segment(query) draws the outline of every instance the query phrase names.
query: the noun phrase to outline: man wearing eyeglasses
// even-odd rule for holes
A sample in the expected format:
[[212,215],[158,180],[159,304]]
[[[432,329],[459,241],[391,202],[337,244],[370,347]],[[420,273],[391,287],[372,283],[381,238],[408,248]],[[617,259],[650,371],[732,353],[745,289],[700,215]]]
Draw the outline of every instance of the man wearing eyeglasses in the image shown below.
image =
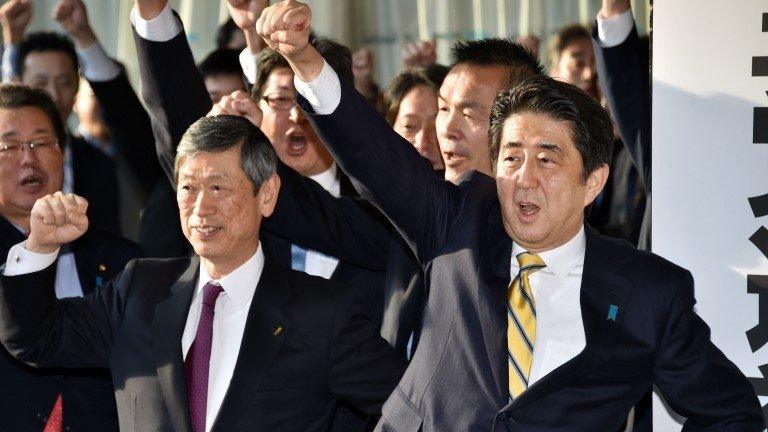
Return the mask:
[[[66,130],[54,103],[45,92],[18,85],[2,85],[0,91],[0,259],[6,259],[9,249],[15,244],[24,241],[30,229],[30,216],[33,205],[38,198],[61,190],[63,179],[63,146],[66,141]],[[117,430],[116,411],[111,381],[106,370],[82,370],[75,373],[64,373],[59,370],[34,370],[13,359],[4,348],[0,348],[0,380],[4,388],[0,395],[0,431],[113,431]],[[83,296],[114,277],[128,261],[141,255],[137,245],[92,227],[84,236],[67,246],[57,260],[55,285],[56,297],[61,298]]]

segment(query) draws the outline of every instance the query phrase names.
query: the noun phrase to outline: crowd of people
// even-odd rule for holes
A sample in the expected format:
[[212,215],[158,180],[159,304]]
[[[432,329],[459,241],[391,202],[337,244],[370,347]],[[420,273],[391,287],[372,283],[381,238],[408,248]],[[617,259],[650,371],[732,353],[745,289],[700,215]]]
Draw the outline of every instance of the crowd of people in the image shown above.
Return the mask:
[[[548,67],[541,64],[536,36],[455,41],[448,66],[437,63],[434,40],[410,44],[403,49],[403,69],[385,87],[374,81],[372,51],[351,49],[312,31],[310,6],[297,1],[225,0],[231,17],[218,29],[217,48],[196,65],[180,18],[165,0],[136,0],[131,15],[142,87],[139,98],[120,63],[107,55],[91,27],[83,0],[59,0],[52,14],[64,31],[27,33],[34,9],[31,0],[7,0],[0,8],[4,44],[0,96],[0,244],[4,266],[0,280],[0,431],[475,431],[651,431],[650,392],[655,384],[672,408],[687,418],[686,430],[762,431],[766,423],[748,380],[710,341],[708,327],[695,313],[691,273],[650,253],[650,97],[647,41],[637,34],[629,0],[604,0],[592,28],[570,24],[548,41]],[[68,126],[74,113],[78,129]]]

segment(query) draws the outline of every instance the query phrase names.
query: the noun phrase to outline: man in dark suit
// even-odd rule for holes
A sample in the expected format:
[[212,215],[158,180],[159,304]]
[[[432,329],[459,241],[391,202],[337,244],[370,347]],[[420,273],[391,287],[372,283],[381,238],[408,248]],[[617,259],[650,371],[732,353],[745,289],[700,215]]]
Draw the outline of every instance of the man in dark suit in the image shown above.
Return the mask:
[[[23,241],[30,229],[30,213],[35,200],[47,194],[60,190],[62,181],[62,153],[59,142],[65,142],[66,136],[60,117],[52,101],[45,93],[22,86],[6,86],[0,88],[0,254],[4,260],[13,245]],[[0,394],[0,431],[40,431],[47,425],[54,430],[118,430],[113,390],[108,372],[103,369],[68,371],[57,369],[33,369],[14,359],[4,348],[0,354],[0,380],[3,384],[3,390]],[[82,237],[67,245],[55,265],[55,290],[58,297],[68,297],[88,295],[119,272],[129,260],[141,255],[140,250],[133,243],[92,227]]]
[[649,49],[648,40],[639,38],[628,0],[604,0],[592,33],[592,39],[599,82],[604,96],[609,106],[622,138],[637,171],[639,179],[643,182],[647,194],[638,247],[644,250],[651,250],[651,106]]
[[[180,21],[165,2],[139,2],[132,15],[145,102],[152,118],[160,160],[167,173],[171,171],[176,147],[182,132],[193,122],[211,110],[211,102],[203,81],[195,65]],[[260,99],[266,119],[261,126],[284,162],[293,167],[309,181],[314,181],[335,196],[357,195],[347,177],[337,168],[311,127],[295,105],[295,91],[292,86],[292,72],[280,55],[272,52],[269,60],[260,65],[260,77],[265,80],[257,85],[253,92],[265,97]],[[373,265],[343,260],[314,251],[305,249],[268,231],[263,231],[261,237],[264,253],[278,265],[325,277],[349,287],[351,296],[375,325],[380,326],[384,305],[384,272]],[[368,416],[345,401],[339,401],[343,407],[335,415],[331,430],[339,431],[361,430]],[[325,52],[334,55],[333,65],[352,81],[350,54],[346,48],[330,41],[321,39],[315,42]],[[164,29],[165,37],[157,38],[150,30]],[[281,168],[280,175],[297,175],[295,171]],[[283,79],[282,85],[275,85],[275,78]],[[280,103],[283,98],[288,99],[287,108]],[[146,25],[151,18],[152,26]]]
[[624,242],[600,236],[584,224],[584,208],[599,194],[607,179],[612,143],[610,118],[597,102],[574,86],[533,74],[497,96],[491,115],[489,152],[496,178],[470,171],[458,185],[435,180],[431,167],[348,84],[337,79],[321,57],[308,43],[310,8],[299,2],[285,1],[265,9],[255,27],[268,44],[286,55],[294,70],[301,103],[341,167],[363,187],[364,197],[382,210],[404,236],[421,263],[428,266],[429,293],[420,343],[405,375],[385,405],[378,431],[506,430],[535,431],[616,431],[649,382],[655,382],[675,410],[688,417],[687,430],[763,430],[763,417],[755,395],[744,375],[709,341],[709,328],[694,312],[693,283],[689,272],[651,254],[639,252]]
[[47,262],[55,258],[59,245],[79,237],[87,226],[86,201],[80,197],[58,193],[38,200],[33,208],[30,238],[10,251],[0,289],[0,339],[14,356],[32,365],[74,368],[109,366],[114,384],[121,431],[267,431],[282,430],[325,431],[338,398],[345,398],[370,414],[376,414],[400,378],[405,362],[377,334],[374,326],[351,304],[343,286],[279,267],[263,255],[258,234],[261,219],[272,212],[281,181],[275,173],[277,158],[266,137],[246,120],[232,115],[203,118],[191,126],[180,143],[174,171],[183,230],[198,256],[171,260],[133,260],[119,276],[86,298],[55,301],[53,294],[53,271]]

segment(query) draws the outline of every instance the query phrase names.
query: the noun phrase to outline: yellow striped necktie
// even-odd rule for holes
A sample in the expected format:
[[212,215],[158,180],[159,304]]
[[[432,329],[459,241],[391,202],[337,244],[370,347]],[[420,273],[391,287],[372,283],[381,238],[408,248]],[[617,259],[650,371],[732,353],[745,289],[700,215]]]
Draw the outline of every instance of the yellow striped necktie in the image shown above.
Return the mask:
[[538,270],[547,266],[537,254],[524,252],[517,255],[520,271],[510,285],[508,292],[507,316],[508,320],[507,342],[509,387],[510,399],[513,400],[527,389],[536,335],[536,312],[534,299],[528,276]]

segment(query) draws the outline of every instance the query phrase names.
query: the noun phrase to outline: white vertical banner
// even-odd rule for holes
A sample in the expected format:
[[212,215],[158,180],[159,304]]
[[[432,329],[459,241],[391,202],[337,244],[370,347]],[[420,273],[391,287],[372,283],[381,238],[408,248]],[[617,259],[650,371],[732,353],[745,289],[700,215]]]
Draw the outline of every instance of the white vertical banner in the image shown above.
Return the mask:
[[[677,0],[655,2],[653,13],[653,156],[653,251],[690,270],[695,278],[696,310],[712,329],[711,339],[750,379],[763,406],[768,402],[768,384],[759,367],[768,363],[768,250],[768,198],[768,107],[768,79],[768,3],[764,0]],[[658,395],[654,400],[654,430],[664,432],[680,431],[680,419],[673,418]]]

